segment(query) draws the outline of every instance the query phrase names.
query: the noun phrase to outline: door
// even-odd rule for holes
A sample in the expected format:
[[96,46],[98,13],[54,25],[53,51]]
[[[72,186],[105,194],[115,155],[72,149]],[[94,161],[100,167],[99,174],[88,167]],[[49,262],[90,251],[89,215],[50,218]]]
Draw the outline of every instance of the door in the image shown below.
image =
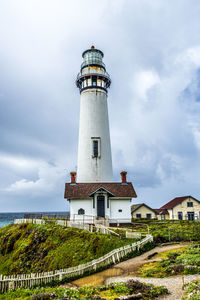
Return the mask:
[[101,217],[105,217],[105,197],[103,196],[97,196],[97,216]]

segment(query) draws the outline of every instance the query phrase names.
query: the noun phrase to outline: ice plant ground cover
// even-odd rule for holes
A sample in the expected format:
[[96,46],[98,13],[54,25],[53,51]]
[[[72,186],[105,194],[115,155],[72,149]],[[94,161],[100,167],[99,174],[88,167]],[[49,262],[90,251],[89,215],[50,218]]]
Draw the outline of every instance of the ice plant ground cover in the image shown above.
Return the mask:
[[138,275],[142,277],[167,277],[177,275],[200,274],[200,244],[191,245],[184,248],[178,249],[171,251],[165,252],[153,257],[162,259],[159,261],[152,262],[148,264],[143,265],[138,271]]
[[7,293],[0,295],[0,299],[29,299],[33,300],[46,299],[60,299],[64,297],[68,299],[84,300],[88,299],[104,299],[113,300],[117,297],[124,295],[130,295],[135,294],[142,293],[142,299],[146,300],[150,300],[162,295],[169,293],[166,288],[162,286],[154,286],[150,284],[145,284],[138,281],[129,280],[128,282],[112,283],[112,284],[96,287],[91,287],[87,286],[80,288],[52,287],[46,288],[24,289],[19,289],[15,291],[11,291]]

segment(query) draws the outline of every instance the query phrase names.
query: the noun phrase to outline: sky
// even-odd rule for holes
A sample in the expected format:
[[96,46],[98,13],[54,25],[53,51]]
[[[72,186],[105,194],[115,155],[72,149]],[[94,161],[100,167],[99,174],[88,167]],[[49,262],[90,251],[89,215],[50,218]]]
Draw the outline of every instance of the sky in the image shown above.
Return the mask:
[[69,172],[77,169],[77,156],[80,94],[74,83],[82,61],[82,52],[93,45],[104,52],[104,61],[113,83],[108,93],[108,103],[114,179],[120,182],[120,171],[124,170],[128,171],[128,181],[132,181],[138,197],[133,203],[145,203],[153,208],[158,208],[175,197],[187,195],[200,199],[199,179],[200,175],[200,0],[100,0],[28,0],[0,0],[0,208],[1,212],[26,211],[64,211],[70,209],[64,197],[64,183],[70,180]]

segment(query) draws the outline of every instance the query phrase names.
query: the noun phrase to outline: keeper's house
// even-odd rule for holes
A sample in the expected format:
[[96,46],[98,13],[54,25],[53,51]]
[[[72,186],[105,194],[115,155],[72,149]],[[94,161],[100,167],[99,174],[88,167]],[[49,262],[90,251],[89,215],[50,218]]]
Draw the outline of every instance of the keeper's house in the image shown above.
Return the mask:
[[181,197],[177,197],[173,199],[164,205],[159,209],[156,210],[158,214],[157,215],[158,219],[164,220],[165,219],[169,219],[171,220],[175,219],[180,220],[200,220],[200,201],[195,198],[191,196],[183,196]]
[[91,222],[93,223],[95,219],[104,218],[110,223],[131,223],[131,212],[130,207],[132,198],[138,197],[137,196],[134,189],[132,183],[126,181],[126,172],[121,172],[122,182],[110,182],[81,183],[77,183],[75,179],[76,172],[71,172],[71,183],[65,183],[65,198],[67,198],[70,203],[70,221],[80,221]]

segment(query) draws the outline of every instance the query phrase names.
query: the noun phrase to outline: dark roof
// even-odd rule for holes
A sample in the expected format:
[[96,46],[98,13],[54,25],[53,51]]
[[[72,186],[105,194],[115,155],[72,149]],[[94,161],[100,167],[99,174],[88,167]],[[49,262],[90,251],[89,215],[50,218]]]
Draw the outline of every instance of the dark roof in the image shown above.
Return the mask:
[[181,201],[187,200],[185,199],[191,198],[199,202],[200,202],[200,201],[191,196],[183,196],[181,197],[177,197],[173,199],[161,207],[160,209],[171,209],[177,205],[181,203],[183,202]]
[[139,203],[141,204],[135,204],[131,206],[131,213],[135,212],[135,211],[144,205],[145,206],[152,211],[154,212],[156,211],[144,203]]
[[132,183],[128,182],[127,184],[117,183],[99,183],[95,182],[97,183],[78,183],[73,185],[69,183],[65,183],[65,191],[64,198],[71,199],[77,199],[93,197],[91,196],[98,190],[102,188],[103,189],[107,191],[111,196],[116,197],[126,197],[130,198],[137,197],[136,193],[133,187]]
[[169,214],[167,210],[168,209],[154,209],[154,211],[158,214]]

